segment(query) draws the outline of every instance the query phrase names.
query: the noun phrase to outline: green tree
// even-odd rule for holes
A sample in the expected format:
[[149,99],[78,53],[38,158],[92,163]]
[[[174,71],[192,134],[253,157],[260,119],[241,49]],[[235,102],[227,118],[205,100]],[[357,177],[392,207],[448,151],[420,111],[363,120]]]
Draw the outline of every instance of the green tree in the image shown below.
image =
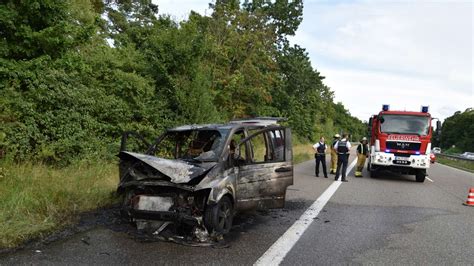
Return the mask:
[[445,149],[451,148],[454,144],[460,151],[474,151],[474,140],[471,133],[474,131],[474,111],[472,108],[468,108],[463,112],[459,111],[455,112],[451,117],[446,118],[442,125],[440,140],[441,147]]
[[0,3],[0,33],[2,37],[0,40],[0,54],[3,59],[13,59],[17,60],[30,59],[45,55],[55,58],[60,56],[68,50],[76,47],[88,41],[94,34],[96,16],[89,11],[93,8],[88,0],[27,0],[23,1],[7,0]]
[[158,15],[159,8],[149,0],[116,0],[112,1],[90,0],[36,0],[14,1],[10,0],[0,3],[0,156],[4,154],[18,160],[39,160],[56,164],[66,164],[74,159],[112,156],[117,151],[120,135],[124,130],[137,130],[149,137],[155,136],[164,128],[185,123],[205,123],[252,116],[287,116],[289,124],[301,139],[310,140],[319,135],[342,131],[358,134],[364,131],[362,122],[351,116],[341,103],[335,104],[333,92],[324,83],[324,77],[313,67],[305,50],[298,45],[290,46],[287,37],[295,33],[302,19],[303,1],[253,1],[221,0],[214,2],[212,16],[203,16],[192,12],[187,20],[178,23],[166,15]]

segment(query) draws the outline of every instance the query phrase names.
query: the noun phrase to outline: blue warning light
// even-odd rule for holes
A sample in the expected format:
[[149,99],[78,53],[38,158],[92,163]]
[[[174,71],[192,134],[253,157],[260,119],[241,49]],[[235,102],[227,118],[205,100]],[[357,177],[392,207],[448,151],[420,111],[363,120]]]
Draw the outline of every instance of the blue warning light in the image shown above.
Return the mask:
[[382,107],[383,111],[388,111],[389,109],[389,105],[388,104],[384,104]]

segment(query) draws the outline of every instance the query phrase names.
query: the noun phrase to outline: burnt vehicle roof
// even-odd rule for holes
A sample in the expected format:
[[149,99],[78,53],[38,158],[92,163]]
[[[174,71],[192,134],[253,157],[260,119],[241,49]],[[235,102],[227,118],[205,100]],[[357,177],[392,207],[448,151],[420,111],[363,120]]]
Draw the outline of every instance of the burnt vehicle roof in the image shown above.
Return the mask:
[[254,118],[256,119],[251,119],[233,120],[228,123],[224,124],[200,124],[186,125],[180,126],[173,128],[167,130],[170,131],[177,131],[200,130],[219,130],[221,129],[228,130],[236,128],[254,128],[259,129],[257,128],[274,127],[280,127],[283,125],[278,124],[278,121],[284,121],[284,118]]
[[223,129],[229,129],[233,128],[233,126],[225,124],[194,124],[192,125],[186,125],[180,126],[173,128],[167,130],[170,131],[184,131],[193,130],[210,129],[214,130]]

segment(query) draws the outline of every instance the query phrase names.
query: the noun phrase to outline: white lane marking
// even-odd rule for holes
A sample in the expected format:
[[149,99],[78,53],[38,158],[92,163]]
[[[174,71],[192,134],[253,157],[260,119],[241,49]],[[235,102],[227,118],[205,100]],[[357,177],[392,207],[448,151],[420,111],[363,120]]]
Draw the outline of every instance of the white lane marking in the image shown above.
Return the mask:
[[428,177],[426,177],[427,180],[431,182],[435,182],[433,180]]
[[[320,196],[300,217],[266,252],[253,264],[256,265],[261,265],[265,266],[270,265],[279,265],[283,260],[287,254],[292,248],[317,216],[342,183],[341,181],[334,181]],[[356,159],[348,167],[346,172],[348,175],[356,163]]]

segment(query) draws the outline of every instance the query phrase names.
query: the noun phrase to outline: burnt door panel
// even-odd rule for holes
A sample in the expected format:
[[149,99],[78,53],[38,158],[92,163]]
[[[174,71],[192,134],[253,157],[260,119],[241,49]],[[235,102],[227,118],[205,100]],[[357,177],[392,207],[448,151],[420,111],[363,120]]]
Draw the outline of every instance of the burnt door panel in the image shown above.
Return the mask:
[[292,164],[293,159],[292,144],[292,137],[290,128],[285,128],[284,132],[285,154],[285,161]]
[[[291,153],[287,153],[285,137],[285,132],[283,128],[268,129],[257,132],[244,140],[242,144],[246,144],[250,153],[250,157],[247,164],[239,166],[239,176],[237,180],[236,197],[237,209],[267,208],[278,208],[283,207],[285,199],[286,188],[293,183],[293,166],[291,160],[287,161],[286,158],[291,157]],[[277,147],[285,151],[285,156],[278,156]],[[276,140],[275,136],[280,136]]]
[[285,162],[274,163],[256,164],[241,166],[239,170],[239,177],[237,181],[236,195],[238,209],[267,208],[282,208],[285,200],[286,188],[293,183],[293,169],[291,165]]

